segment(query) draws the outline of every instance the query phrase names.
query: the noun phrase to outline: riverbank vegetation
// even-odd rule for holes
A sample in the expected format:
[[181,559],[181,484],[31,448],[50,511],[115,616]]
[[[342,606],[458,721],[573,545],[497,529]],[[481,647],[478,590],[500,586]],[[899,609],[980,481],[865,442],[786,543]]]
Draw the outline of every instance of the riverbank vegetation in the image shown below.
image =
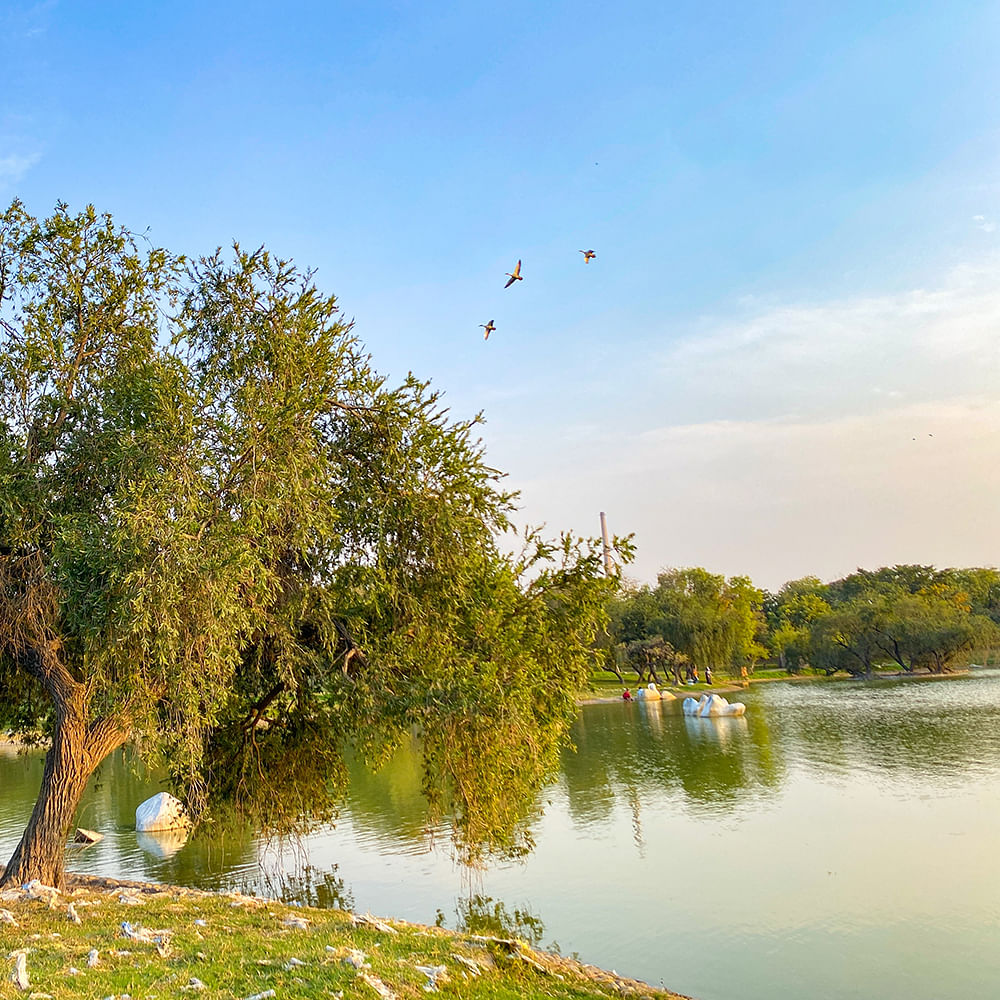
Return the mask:
[[[0,943],[8,961],[0,994],[48,996],[56,1000],[81,997],[141,997],[265,998],[418,998],[432,990],[444,996],[504,1000],[529,996],[571,998],[637,997],[670,998],[675,995],[560,956],[539,952],[519,940],[362,917],[340,910],[296,907],[234,893],[221,895],[185,889],[131,884],[74,876],[61,894],[40,886],[0,893]],[[20,963],[24,981],[12,982]]]
[[1000,572],[992,568],[945,569],[916,565],[899,565],[873,571],[861,570],[828,584],[812,576],[792,581],[773,594],[754,586],[747,577],[726,578],[700,568],[668,570],[660,575],[655,586],[626,584],[610,602],[605,668],[623,681],[626,669],[640,681],[684,683],[691,668],[729,678],[815,674],[870,677],[879,671],[943,674],[974,661],[989,663],[1000,644]]

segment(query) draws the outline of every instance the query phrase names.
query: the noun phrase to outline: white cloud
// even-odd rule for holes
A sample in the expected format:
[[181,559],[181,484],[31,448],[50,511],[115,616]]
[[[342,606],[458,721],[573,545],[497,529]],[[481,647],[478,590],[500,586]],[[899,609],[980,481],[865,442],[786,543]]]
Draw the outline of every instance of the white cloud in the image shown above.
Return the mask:
[[996,228],[996,224],[989,220],[984,215],[973,216],[973,221],[979,229],[985,232],[990,233],[994,232]]
[[3,12],[2,27],[9,38],[30,40],[45,34],[51,20],[51,16],[57,5],[56,0],[41,0],[41,2],[27,5],[11,5]]
[[606,510],[616,532],[636,531],[640,549],[634,575],[649,581],[662,566],[700,564],[724,573],[746,573],[770,588],[809,572],[831,579],[857,567],[909,562],[961,565],[1000,564],[1000,258],[954,268],[934,287],[822,303],[777,305],[737,319],[709,321],[656,358],[643,358],[630,365],[632,385],[590,404],[571,427],[561,426],[558,440],[502,439],[498,464],[513,471],[511,485],[522,488],[526,520],[595,533],[598,510]]
[[955,267],[936,288],[824,303],[780,305],[744,318],[703,323],[703,328],[675,344],[659,361],[660,381],[670,387],[671,420],[754,419],[791,416],[820,418],[881,410],[894,399],[937,399],[996,392],[1000,319],[1000,258],[993,257],[974,266]]
[[38,153],[27,155],[9,154],[5,156],[0,156],[0,187],[18,183],[32,166],[41,158]]

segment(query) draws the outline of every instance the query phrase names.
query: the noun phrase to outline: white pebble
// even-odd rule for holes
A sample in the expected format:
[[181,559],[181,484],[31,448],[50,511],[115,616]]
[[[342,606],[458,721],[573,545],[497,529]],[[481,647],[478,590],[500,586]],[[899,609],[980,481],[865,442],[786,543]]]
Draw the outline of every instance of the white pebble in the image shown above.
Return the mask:
[[26,959],[27,951],[20,950],[12,953],[9,957],[14,958],[14,965],[10,979],[19,989],[26,991],[30,989],[29,979],[26,964]]

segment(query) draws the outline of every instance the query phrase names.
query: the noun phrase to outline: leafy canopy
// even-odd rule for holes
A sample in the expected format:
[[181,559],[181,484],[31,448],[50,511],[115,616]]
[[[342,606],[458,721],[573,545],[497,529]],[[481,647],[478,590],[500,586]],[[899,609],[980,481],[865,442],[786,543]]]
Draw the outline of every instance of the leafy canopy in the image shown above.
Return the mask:
[[552,543],[528,531],[519,555],[508,555],[497,539],[510,529],[515,499],[486,461],[475,430],[481,418],[453,419],[429,384],[411,375],[394,387],[378,374],[333,297],[320,292],[311,275],[261,249],[187,260],[151,245],[90,208],[76,215],[61,203],[49,219],[34,219],[15,201],[0,223],[0,599],[0,724],[36,734],[51,728],[59,702],[34,665],[45,655],[82,691],[90,726],[108,719],[151,758],[162,756],[197,814],[223,799],[266,826],[282,830],[329,816],[344,778],[347,747],[375,761],[415,729],[423,738],[428,794],[443,809],[455,809],[469,844],[508,842],[534,789],[552,766],[578,686],[586,677],[608,590],[596,543],[566,536]]

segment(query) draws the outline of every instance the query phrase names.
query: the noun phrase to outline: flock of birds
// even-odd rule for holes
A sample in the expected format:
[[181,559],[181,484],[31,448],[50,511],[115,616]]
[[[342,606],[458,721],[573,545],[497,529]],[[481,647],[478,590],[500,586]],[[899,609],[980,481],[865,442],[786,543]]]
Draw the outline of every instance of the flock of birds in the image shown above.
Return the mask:
[[[523,280],[521,273],[522,262],[519,258],[512,272],[506,272],[505,274],[508,279],[504,287],[508,288],[517,281]],[[485,324],[479,324],[480,327],[484,329],[484,340],[488,340],[491,333],[496,330],[495,320],[491,319]],[[592,249],[578,251],[584,255],[584,262],[587,263],[596,258],[596,252]]]

